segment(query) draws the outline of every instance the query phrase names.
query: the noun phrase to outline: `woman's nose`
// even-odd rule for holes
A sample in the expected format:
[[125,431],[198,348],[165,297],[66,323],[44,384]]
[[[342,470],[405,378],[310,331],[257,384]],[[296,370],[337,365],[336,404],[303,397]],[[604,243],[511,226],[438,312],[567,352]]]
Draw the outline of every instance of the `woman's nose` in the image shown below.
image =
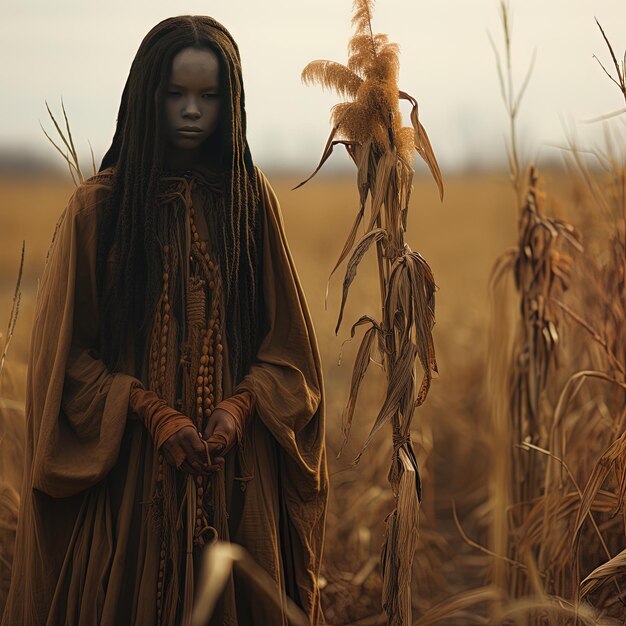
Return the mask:
[[185,106],[183,110],[183,116],[189,118],[197,119],[201,115],[199,107],[198,107],[194,98],[190,98],[190,99],[186,101]]

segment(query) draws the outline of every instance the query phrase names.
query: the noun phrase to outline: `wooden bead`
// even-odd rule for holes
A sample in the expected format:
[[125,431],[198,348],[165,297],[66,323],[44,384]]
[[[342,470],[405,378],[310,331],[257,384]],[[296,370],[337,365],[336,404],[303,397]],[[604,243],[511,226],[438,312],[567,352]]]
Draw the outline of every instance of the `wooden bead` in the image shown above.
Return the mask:
[[202,403],[202,397],[197,397],[196,399],[196,403],[197,405],[201,405]]
[[199,236],[197,232],[194,232],[193,235],[193,240],[197,242],[198,240],[199,242]]
[[165,314],[163,318],[163,322],[166,326],[169,322],[169,314]]
[[167,324],[164,324],[163,328],[162,326],[162,331],[165,336],[168,332],[169,328]]
[[197,391],[197,395],[198,397],[202,396],[202,392],[203,390],[202,386],[198,386],[196,390]]
[[206,376],[204,377],[203,378],[203,385],[206,386],[207,386],[210,381],[209,379],[213,377]]
[[203,375],[205,370],[205,366],[203,365],[202,364],[199,368],[199,374],[202,375]]
[[197,417],[201,419],[203,416],[203,410],[201,406],[198,406],[197,409]]
[[209,397],[205,398],[204,403],[205,408],[209,408],[211,404]]
[[[209,363],[212,364],[214,363],[214,357],[212,356],[210,357],[209,358]],[[209,371],[211,372],[214,370],[211,368],[209,368]]]
[[205,254],[207,249],[206,242],[202,241],[201,244],[200,248],[202,253]]
[[199,486],[197,489],[197,493],[198,497],[202,497],[204,493],[204,490],[202,486]]
[[163,275],[163,279],[166,283],[169,279],[169,274],[168,272],[164,272]]
[[201,364],[205,365],[209,362],[209,358],[207,355],[203,355],[201,358]]
[[[207,367],[209,374],[213,374],[214,372],[214,367],[212,366]],[[213,358],[214,357],[210,357],[211,361]]]
[[220,354],[223,350],[223,348],[222,344],[218,344],[217,347],[218,354],[219,352]]
[[202,377],[201,375],[197,377],[197,383],[198,385],[202,385],[204,381],[203,375]]
[[[170,309],[170,306],[167,302],[164,307],[165,312],[166,314],[169,313]],[[166,297],[166,302],[167,300],[167,295]]]

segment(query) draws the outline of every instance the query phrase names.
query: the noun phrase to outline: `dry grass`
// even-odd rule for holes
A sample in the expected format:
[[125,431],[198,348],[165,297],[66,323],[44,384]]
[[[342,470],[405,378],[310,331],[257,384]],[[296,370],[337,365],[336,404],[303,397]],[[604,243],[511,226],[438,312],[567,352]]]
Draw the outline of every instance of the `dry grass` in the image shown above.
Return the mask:
[[[626,489],[625,375],[624,346],[625,312],[624,269],[626,262],[624,238],[626,154],[615,147],[613,131],[605,132],[605,151],[582,152],[571,139],[568,161],[588,195],[577,194],[575,206],[564,212],[569,220],[583,222],[597,204],[603,213],[594,228],[582,227],[589,239],[584,250],[575,227],[545,211],[546,195],[540,192],[535,168],[529,168],[528,182],[523,182],[516,140],[516,118],[521,97],[513,92],[508,5],[501,3],[507,73],[498,66],[506,108],[511,122],[510,172],[519,207],[518,242],[495,266],[493,283],[496,296],[492,326],[489,392],[494,426],[491,507],[494,512],[491,539],[493,561],[491,579],[500,596],[491,608],[491,620],[500,620],[508,600],[526,602],[527,609],[521,617],[524,624],[570,624],[575,616],[581,622],[599,623],[600,617],[624,617],[626,606],[622,595],[624,518],[619,518]],[[511,274],[518,304],[516,314],[501,315],[511,300],[497,288]],[[592,238],[601,230],[609,243],[609,254],[600,254]],[[603,31],[615,65],[618,85],[624,96],[622,71]],[[593,169],[588,160],[589,153],[605,166],[604,176]]]

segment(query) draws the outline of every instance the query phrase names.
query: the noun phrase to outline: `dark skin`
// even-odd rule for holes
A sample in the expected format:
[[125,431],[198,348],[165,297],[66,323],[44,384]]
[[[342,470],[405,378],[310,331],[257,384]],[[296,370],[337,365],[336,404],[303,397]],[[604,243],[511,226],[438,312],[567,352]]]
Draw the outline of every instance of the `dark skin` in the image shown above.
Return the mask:
[[[165,110],[167,147],[165,157],[165,167],[173,169],[191,169],[198,164],[202,147],[209,142],[218,125],[220,109],[219,76],[219,64],[216,54],[208,48],[184,48],[172,60],[171,75],[165,102]],[[224,456],[236,442],[237,434],[235,418],[227,411],[217,408],[210,415],[205,429],[202,434],[194,426],[186,426],[170,437],[162,444],[161,450],[167,462],[176,467],[175,459],[184,457],[184,461],[177,467],[191,474],[207,474],[224,468]],[[207,226],[201,211],[196,214],[198,230],[201,238],[208,238]]]

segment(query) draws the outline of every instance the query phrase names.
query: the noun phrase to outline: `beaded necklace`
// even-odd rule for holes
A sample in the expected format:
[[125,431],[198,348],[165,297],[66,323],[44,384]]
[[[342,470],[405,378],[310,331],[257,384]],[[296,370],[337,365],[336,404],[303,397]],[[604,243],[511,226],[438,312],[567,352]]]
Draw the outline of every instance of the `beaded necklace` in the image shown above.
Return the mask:
[[[210,254],[207,242],[201,241],[195,221],[196,211],[192,203],[192,189],[196,181],[192,176],[173,179],[182,185],[182,192],[176,191],[169,199],[182,199],[185,204],[190,237],[183,235],[179,229],[173,232],[162,245],[163,285],[155,316],[151,340],[149,379],[150,387],[192,420],[201,434],[207,420],[222,396],[223,353],[222,330],[222,286],[219,267]],[[157,587],[157,624],[168,623],[175,603],[173,591],[178,583],[178,524],[173,528],[174,520],[165,518],[174,516],[175,511],[168,507],[167,497],[178,500],[175,471],[167,465],[163,455],[159,454],[155,500],[162,503],[162,515],[165,523],[161,531],[161,543]],[[215,519],[216,509],[223,509],[223,489],[217,476],[193,476],[194,488],[187,484],[186,492],[187,504],[187,538],[186,544],[187,573],[192,562],[193,546],[199,547],[223,537],[225,526],[223,519]],[[184,336],[181,342],[177,342],[178,329],[182,326],[173,317],[171,298],[181,277],[175,274],[184,253],[183,261],[188,264],[185,289],[176,291],[185,295]],[[164,610],[164,600],[168,600],[168,610]],[[185,579],[185,586],[191,584]]]

